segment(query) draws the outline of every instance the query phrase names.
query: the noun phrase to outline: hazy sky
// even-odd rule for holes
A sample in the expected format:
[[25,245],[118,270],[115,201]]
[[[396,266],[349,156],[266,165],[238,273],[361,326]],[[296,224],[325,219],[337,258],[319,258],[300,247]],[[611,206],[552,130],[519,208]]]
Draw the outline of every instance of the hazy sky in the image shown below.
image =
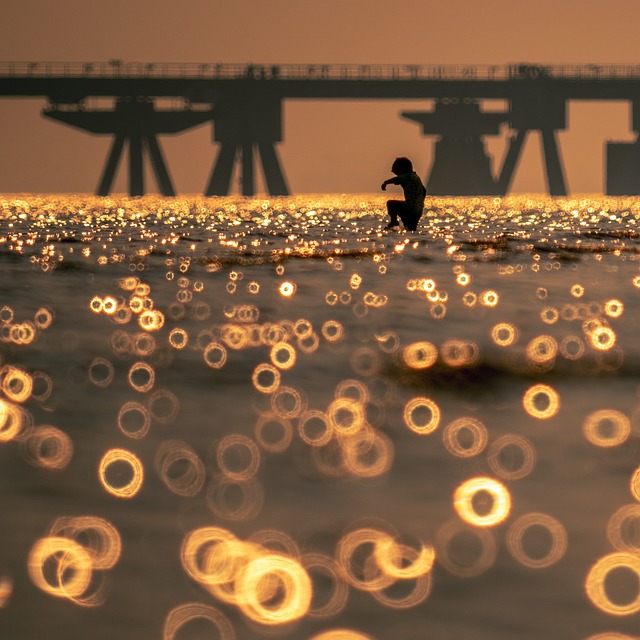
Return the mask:
[[[637,29],[640,19],[640,0],[407,0],[395,3],[388,0],[228,0],[186,0],[181,3],[158,0],[3,0],[0,6],[0,61],[81,61],[200,62],[418,64],[503,64],[515,62],[566,63],[640,63]],[[418,125],[398,117],[400,110],[421,108],[420,102],[396,101],[285,101],[285,139],[279,150],[293,192],[373,192],[388,175],[391,161],[398,155],[409,155],[423,177],[428,172],[434,140],[422,137]],[[42,118],[43,99],[1,99],[0,104],[0,192],[94,192],[111,142],[107,137],[92,136]],[[622,103],[572,103],[569,109],[570,129],[560,135],[568,185],[571,193],[602,192],[604,143],[606,139],[631,140],[628,104]],[[180,135],[160,138],[178,193],[202,193],[208,180],[216,152],[209,124]],[[545,191],[537,140],[531,135],[512,187],[514,191]],[[497,137],[488,147],[501,165],[504,143]],[[115,190],[126,190],[125,175],[121,167]]]

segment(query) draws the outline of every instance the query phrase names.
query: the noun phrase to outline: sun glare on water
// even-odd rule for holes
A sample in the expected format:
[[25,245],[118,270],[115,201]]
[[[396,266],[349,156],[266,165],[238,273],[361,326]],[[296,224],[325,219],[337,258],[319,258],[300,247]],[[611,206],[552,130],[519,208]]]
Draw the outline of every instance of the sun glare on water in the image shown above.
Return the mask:
[[[436,618],[451,637],[470,637],[462,616],[445,613],[466,605],[480,640],[509,637],[488,619],[531,598],[560,625],[580,628],[577,637],[592,640],[608,625],[618,630],[605,637],[630,638],[639,612],[640,435],[637,322],[640,305],[640,199],[596,197],[429,198],[418,231],[388,230],[385,197],[366,195],[265,198],[21,196],[0,199],[0,467],[8,501],[38,515],[7,518],[0,545],[0,613],[31,633],[39,607],[67,605],[65,617],[87,609],[110,620],[125,619],[116,590],[159,592],[152,633],[180,640],[193,628],[226,639],[287,637],[314,640],[384,640]],[[542,628],[526,614],[513,614],[505,629]],[[480,609],[459,599],[472,578]],[[25,541],[19,557],[9,552],[13,538]],[[500,602],[487,599],[502,579]],[[588,515],[580,482],[592,496]]]

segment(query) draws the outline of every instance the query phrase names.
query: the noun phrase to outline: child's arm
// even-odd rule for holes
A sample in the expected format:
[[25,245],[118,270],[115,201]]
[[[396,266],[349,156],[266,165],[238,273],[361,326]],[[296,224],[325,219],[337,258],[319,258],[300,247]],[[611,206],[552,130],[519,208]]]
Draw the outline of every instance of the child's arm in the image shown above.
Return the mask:
[[396,178],[391,178],[386,180],[382,183],[381,188],[383,191],[386,190],[386,186],[389,184],[399,184],[398,179]]

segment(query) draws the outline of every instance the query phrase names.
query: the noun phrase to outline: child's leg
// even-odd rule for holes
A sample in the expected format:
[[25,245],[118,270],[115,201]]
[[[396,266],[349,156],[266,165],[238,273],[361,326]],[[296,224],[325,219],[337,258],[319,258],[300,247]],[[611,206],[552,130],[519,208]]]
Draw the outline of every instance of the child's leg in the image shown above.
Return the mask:
[[389,200],[386,204],[388,213],[390,217],[390,221],[386,228],[389,228],[399,226],[398,215],[402,216],[402,212],[404,208],[404,203],[401,201],[393,200]]
[[405,228],[412,231],[416,231],[419,220],[421,216],[421,213],[417,213],[413,211],[408,210],[406,207],[403,211],[399,212],[399,215]]

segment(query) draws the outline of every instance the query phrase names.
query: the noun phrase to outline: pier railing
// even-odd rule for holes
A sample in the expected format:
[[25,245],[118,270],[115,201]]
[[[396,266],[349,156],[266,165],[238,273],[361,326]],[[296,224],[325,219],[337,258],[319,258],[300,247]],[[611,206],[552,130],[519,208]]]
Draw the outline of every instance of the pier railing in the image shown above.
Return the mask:
[[569,65],[514,64],[502,65],[438,65],[404,64],[400,65],[334,64],[170,63],[125,62],[120,60],[112,60],[107,62],[0,62],[0,77],[41,78],[151,78],[232,80],[243,79],[268,80],[433,80],[504,80],[545,78],[563,80],[640,80],[640,64],[614,65],[591,64]]

